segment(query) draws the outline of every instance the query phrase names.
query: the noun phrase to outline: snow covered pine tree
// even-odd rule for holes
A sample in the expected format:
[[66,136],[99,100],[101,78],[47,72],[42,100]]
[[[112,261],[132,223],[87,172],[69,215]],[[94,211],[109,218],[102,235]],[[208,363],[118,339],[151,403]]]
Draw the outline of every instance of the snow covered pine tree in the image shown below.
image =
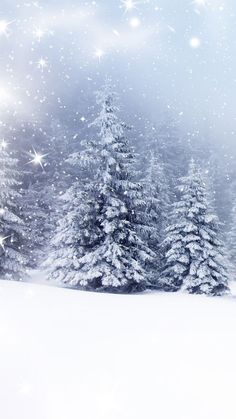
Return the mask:
[[[28,260],[28,267],[33,269],[37,268],[44,258],[45,252],[45,243],[48,242],[51,225],[49,223],[48,200],[44,190],[40,190],[40,186],[35,182],[34,184],[30,184],[25,188],[21,188],[22,201],[21,214],[21,218],[24,222],[26,231],[27,239],[26,252]],[[43,205],[45,201],[45,206]]]
[[167,220],[170,207],[170,191],[167,183],[163,166],[160,156],[157,151],[150,151],[148,154],[148,165],[143,183],[143,187],[145,196],[145,222],[149,227],[145,239],[149,247],[155,254],[155,258],[147,264],[147,269],[149,273],[151,284],[151,288],[155,287],[159,288],[158,280],[161,269],[162,258],[161,251],[161,246],[165,229],[167,226]]
[[166,239],[164,240],[165,252],[165,266],[161,278],[161,282],[164,288],[168,291],[176,291],[181,288],[191,293],[214,295],[221,295],[227,292],[228,288],[226,271],[225,271],[222,248],[222,244],[219,238],[219,223],[217,217],[208,210],[210,206],[207,197],[206,188],[200,172],[193,160],[190,164],[188,175],[180,179],[181,184],[177,187],[181,195],[179,201],[173,205],[172,217],[173,223],[166,229]]
[[77,176],[72,185],[59,199],[61,203],[61,211],[62,216],[58,222],[56,232],[51,241],[48,258],[43,264],[49,273],[49,279],[54,279],[65,283],[73,287],[82,287],[88,284],[85,275],[81,274],[79,261],[100,242],[102,233],[97,222],[97,215],[99,210],[99,206],[96,199],[97,193],[97,189],[94,182],[89,178],[86,170],[89,166],[92,174],[94,160],[91,158],[96,156],[91,155],[90,160],[91,143],[87,143],[87,148],[82,152],[73,153],[67,161],[74,167],[77,172]]
[[230,265],[230,272],[233,280],[236,280],[236,199],[234,199],[231,212],[231,216],[230,229],[227,235],[227,248],[229,257]]
[[[147,280],[144,265],[146,260],[151,259],[153,252],[145,245],[139,233],[140,227],[137,220],[142,218],[139,213],[144,202],[141,185],[134,181],[132,175],[134,162],[134,158],[131,152],[124,134],[125,125],[116,116],[118,109],[114,104],[115,96],[107,82],[103,90],[97,94],[97,101],[102,109],[92,126],[99,127],[99,134],[96,142],[90,144],[90,148],[87,152],[97,165],[94,175],[84,184],[81,192],[81,182],[74,185],[68,193],[81,198],[74,202],[74,196],[68,197],[67,202],[71,201],[71,208],[59,228],[63,230],[53,244],[60,248],[63,244],[67,245],[69,254],[63,260],[64,266],[58,267],[63,251],[63,248],[57,255],[53,277],[61,277],[63,281],[74,287],[82,287],[88,289],[117,292],[133,292],[145,289]],[[63,269],[68,272],[62,274],[58,273]],[[71,269],[72,260],[74,261]]]
[[25,237],[26,229],[23,221],[19,214],[21,213],[22,205],[22,197],[20,193],[20,182],[18,181],[19,175],[17,168],[18,161],[9,154],[6,149],[7,143],[3,140],[0,146],[0,220],[0,279],[19,280],[23,280],[26,276],[26,264],[27,262],[25,244]]

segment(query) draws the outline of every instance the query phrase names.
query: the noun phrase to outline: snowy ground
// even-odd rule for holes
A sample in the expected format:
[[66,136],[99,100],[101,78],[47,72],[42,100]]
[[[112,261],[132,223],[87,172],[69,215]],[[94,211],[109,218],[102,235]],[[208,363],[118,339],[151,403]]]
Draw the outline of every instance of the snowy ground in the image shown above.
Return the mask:
[[29,284],[0,281],[0,418],[6,419],[236,419],[235,389],[236,373],[236,298],[210,298],[177,294],[149,294],[130,296],[102,295]]

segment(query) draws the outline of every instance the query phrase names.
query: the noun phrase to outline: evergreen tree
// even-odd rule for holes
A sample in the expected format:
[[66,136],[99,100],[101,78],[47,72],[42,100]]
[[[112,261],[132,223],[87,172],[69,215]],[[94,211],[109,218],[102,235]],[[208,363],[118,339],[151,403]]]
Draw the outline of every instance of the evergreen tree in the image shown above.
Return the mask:
[[190,144],[180,133],[178,127],[178,123],[171,115],[167,114],[164,119],[164,121],[160,124],[156,130],[155,137],[155,141],[157,145],[162,161],[163,165],[165,169],[165,174],[168,180],[169,185],[172,193],[170,197],[174,201],[175,192],[175,188],[177,183],[177,179],[184,175],[184,169],[190,157]]
[[230,216],[231,198],[230,194],[232,185],[230,180],[234,178],[231,172],[229,155],[221,148],[215,147],[210,156],[206,164],[206,169],[208,173],[208,177],[210,184],[211,190],[213,191],[214,203],[218,216],[221,222],[223,222],[225,226],[225,232],[227,231],[230,223]]
[[[162,171],[162,177],[164,177],[163,185],[165,185],[166,195],[162,198],[167,201],[168,205],[174,201],[176,196],[176,184],[179,177],[183,176],[186,165],[190,157],[190,141],[184,141],[182,135],[181,137],[178,131],[178,123],[169,115],[165,115],[162,122],[157,127],[147,120],[144,129],[145,134],[140,135],[146,140],[141,142],[141,146],[142,154],[145,158],[147,164],[149,164],[150,153],[153,153],[158,158]],[[145,161],[144,166],[145,168]]]
[[[85,151],[83,160],[94,161],[96,165],[96,169],[89,181],[82,183],[75,183],[68,193],[65,219],[59,224],[58,237],[53,238],[54,246],[59,244],[60,252],[56,251],[57,256],[54,260],[58,259],[65,250],[61,248],[61,244],[67,242],[70,254],[65,258],[66,274],[55,274],[71,286],[108,291],[127,292],[144,290],[147,280],[144,264],[154,256],[153,252],[146,246],[141,237],[141,232],[148,228],[142,221],[141,213],[145,204],[142,187],[133,178],[135,160],[125,137],[125,125],[117,118],[118,109],[114,103],[115,95],[107,84],[103,90],[98,93],[98,103],[101,107],[101,111],[92,126],[100,128],[96,144],[91,142]],[[71,269],[72,258],[75,262]],[[56,270],[62,270],[57,265]],[[67,208],[70,201],[71,208]]]
[[[166,177],[165,169],[160,156],[157,152],[150,152],[149,164],[146,172],[145,187],[146,195],[150,197],[150,201],[154,198],[153,206],[152,202],[148,203],[150,206],[150,213],[152,213],[152,207],[153,209],[153,217],[154,215],[153,223],[154,225],[158,224],[159,235],[160,239],[163,237],[164,231],[168,224],[168,216],[170,208],[171,202],[170,195],[171,195],[169,186]],[[154,212],[158,213],[155,220]]]
[[[98,286],[106,290],[129,291],[143,290],[146,285],[146,274],[144,268],[147,262],[151,260],[154,254],[146,245],[142,238],[149,227],[146,223],[144,210],[145,202],[142,186],[135,179],[135,160],[125,136],[125,126],[116,115],[119,110],[115,104],[116,96],[111,90],[110,86],[106,84],[105,89],[98,93],[97,100],[102,109],[92,126],[99,128],[98,143],[101,159],[98,173],[99,183],[98,187],[100,206],[99,220],[104,236],[100,244],[85,260],[90,262],[81,269],[86,269],[92,281],[94,277]],[[92,261],[92,274],[89,266]]]
[[219,228],[219,223],[217,217],[208,210],[210,206],[207,197],[206,188],[199,169],[195,165],[194,161],[191,162],[187,176],[180,179],[180,185],[178,189],[181,195],[179,202],[174,204],[172,214],[172,222],[166,231],[166,239],[164,240],[165,252],[165,266],[162,275],[161,282],[166,290],[175,291],[181,288],[191,293],[214,295],[222,295],[228,290],[227,281],[227,277],[224,265],[222,249],[222,244],[219,238],[220,233]]
[[227,235],[227,247],[230,265],[230,269],[232,278],[234,280],[236,280],[236,200],[234,200],[231,213],[231,218],[230,229]]
[[[70,179],[70,174],[65,170],[66,166],[66,159],[70,153],[71,148],[69,142],[69,130],[66,126],[62,126],[58,119],[53,119],[50,126],[46,126],[45,121],[40,121],[40,127],[29,124],[25,133],[27,143],[24,144],[24,148],[31,150],[31,156],[27,171],[25,169],[25,155],[22,156],[22,165],[21,170],[23,174],[23,180],[22,191],[24,198],[23,202],[22,215],[26,225],[28,240],[27,250],[30,257],[28,265],[32,268],[37,268],[45,258],[50,240],[54,233],[57,221],[62,215],[61,211],[62,207],[59,197],[67,190]],[[39,161],[33,161],[35,153],[44,157]]]
[[28,268],[37,268],[42,261],[45,257],[45,247],[48,240],[50,236],[50,231],[51,225],[49,222],[48,206],[44,205],[43,203],[46,198],[46,196],[43,200],[43,191],[37,189],[37,183],[35,184],[30,183],[27,188],[22,188],[21,191],[22,198],[21,217],[25,223],[25,227],[27,238],[26,252],[28,259]]
[[168,215],[170,208],[170,194],[168,185],[166,181],[163,165],[160,156],[150,150],[146,174],[143,183],[145,198],[145,205],[146,223],[149,227],[145,239],[147,242],[149,247],[156,255],[152,261],[148,263],[147,269],[149,270],[151,278],[152,286],[158,285],[158,277],[161,269],[162,255],[161,243],[163,239],[164,232],[168,222]]
[[[97,190],[95,186],[95,181],[92,181],[91,176],[95,161],[91,159],[93,155],[90,141],[90,143],[84,143],[86,147],[84,151],[80,153],[73,153],[67,161],[77,172],[78,177],[74,181],[71,187],[59,198],[61,218],[58,220],[56,232],[51,241],[51,249],[49,257],[43,264],[49,272],[49,279],[55,279],[71,286],[82,287],[88,285],[85,275],[81,275],[79,260],[87,255],[90,250],[100,243],[102,233],[97,221],[97,216],[99,209],[99,204],[97,198]],[[92,147],[96,147],[94,143]]]
[[27,262],[26,253],[26,230],[24,222],[20,216],[22,208],[22,197],[20,191],[21,182],[19,181],[18,162],[6,149],[7,144],[2,142],[0,150],[0,234],[0,277],[5,279],[14,280],[22,280],[26,278],[26,266]]

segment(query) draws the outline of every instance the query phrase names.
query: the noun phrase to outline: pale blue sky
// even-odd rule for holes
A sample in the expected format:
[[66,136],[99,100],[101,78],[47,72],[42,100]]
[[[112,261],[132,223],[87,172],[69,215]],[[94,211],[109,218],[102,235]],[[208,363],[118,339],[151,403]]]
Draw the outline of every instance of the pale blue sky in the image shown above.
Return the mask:
[[3,98],[1,108],[2,114],[13,109],[19,114],[34,118],[39,115],[48,115],[68,109],[84,112],[86,101],[90,94],[104,79],[107,74],[113,78],[122,97],[127,114],[149,115],[152,120],[158,120],[160,112],[170,109],[178,118],[181,125],[223,141],[235,142],[236,104],[236,2],[232,0],[163,0],[137,1],[133,0],[71,1],[8,1],[1,1],[0,12],[0,94]]

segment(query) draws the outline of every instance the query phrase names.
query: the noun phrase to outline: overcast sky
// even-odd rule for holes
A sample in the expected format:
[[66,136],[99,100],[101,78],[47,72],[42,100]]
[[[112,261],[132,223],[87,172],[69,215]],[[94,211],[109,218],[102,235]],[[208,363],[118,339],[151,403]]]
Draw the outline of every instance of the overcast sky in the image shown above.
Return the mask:
[[199,130],[204,135],[214,136],[217,140],[234,142],[236,137],[236,0],[137,0],[65,1],[60,0],[30,1],[1,0],[0,11],[0,111],[3,119],[5,114],[14,111],[25,118],[48,117],[65,109],[81,113],[81,119],[86,111],[84,105],[92,91],[102,83],[106,75],[112,77],[122,98],[123,106],[130,115],[133,109],[140,115],[149,116],[153,121],[158,120],[160,112],[169,108],[179,120],[182,125],[193,131]]

